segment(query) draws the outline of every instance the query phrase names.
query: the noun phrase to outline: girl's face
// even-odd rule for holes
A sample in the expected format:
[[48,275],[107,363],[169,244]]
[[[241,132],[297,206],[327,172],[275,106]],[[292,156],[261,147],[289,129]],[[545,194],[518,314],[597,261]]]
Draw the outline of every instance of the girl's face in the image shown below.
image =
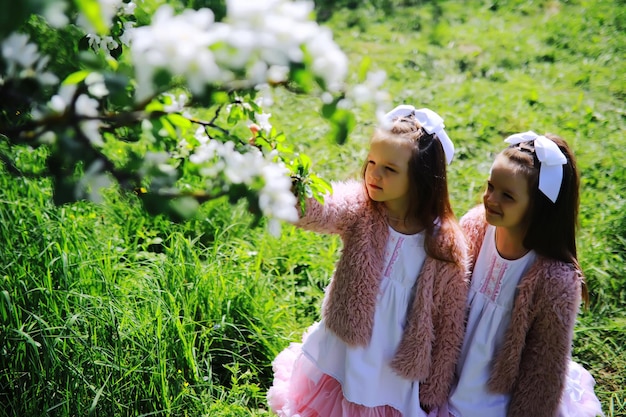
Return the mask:
[[383,202],[391,209],[403,211],[408,207],[408,194],[409,186],[408,165],[411,154],[411,149],[409,143],[399,140],[387,139],[379,140],[374,138],[371,143],[365,171],[365,182],[369,197],[374,201]]
[[518,232],[525,233],[526,226],[526,215],[530,205],[530,198],[527,178],[516,170],[516,164],[500,154],[495,160],[492,166],[486,189],[483,195],[483,201],[486,211],[486,219],[489,224],[499,227],[506,228],[513,232]]

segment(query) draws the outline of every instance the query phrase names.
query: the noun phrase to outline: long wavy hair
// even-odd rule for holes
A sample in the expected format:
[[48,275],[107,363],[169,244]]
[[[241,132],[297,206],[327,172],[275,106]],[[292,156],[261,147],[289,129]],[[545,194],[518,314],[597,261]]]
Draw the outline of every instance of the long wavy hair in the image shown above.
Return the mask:
[[527,179],[530,201],[525,220],[527,224],[527,230],[523,241],[523,245],[541,255],[575,265],[583,279],[583,299],[588,303],[588,291],[577,258],[576,236],[578,227],[580,177],[575,158],[573,153],[564,139],[554,134],[545,134],[544,136],[556,143],[568,161],[563,166],[563,177],[560,190],[557,199],[553,202],[539,190],[538,185],[541,164],[536,155],[534,141],[525,142],[510,146],[500,153],[516,164],[519,173]]
[[[443,245],[435,239],[438,233],[444,233],[451,228],[455,229],[461,233],[450,203],[447,182],[447,166],[445,154],[441,143],[436,134],[430,134],[426,132],[413,115],[395,119],[390,129],[386,130],[381,128],[375,130],[372,140],[403,140],[412,145],[411,154],[408,165],[409,187],[409,203],[408,214],[421,222],[425,229],[425,248],[428,255],[437,259],[452,262],[459,262],[454,257],[453,245]],[[362,167],[362,178],[364,179],[367,166],[367,160]],[[377,203],[378,208],[382,210],[382,203]]]

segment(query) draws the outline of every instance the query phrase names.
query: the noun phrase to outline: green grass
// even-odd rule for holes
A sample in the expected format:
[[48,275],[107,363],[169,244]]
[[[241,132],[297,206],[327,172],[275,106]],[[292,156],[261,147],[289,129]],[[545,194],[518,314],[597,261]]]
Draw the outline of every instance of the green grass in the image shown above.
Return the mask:
[[[14,178],[2,171],[0,182],[0,400],[0,416],[140,416],[266,416],[265,393],[271,382],[271,360],[290,342],[299,340],[303,331],[318,317],[321,299],[341,248],[338,238],[307,233],[286,225],[280,238],[270,237],[263,228],[249,230],[250,215],[221,201],[206,204],[199,215],[182,225],[144,214],[134,196],[122,196],[111,190],[104,205],[81,204],[53,207],[48,182]],[[492,159],[507,134],[529,129],[560,134],[574,147],[582,174],[579,256],[591,293],[591,307],[581,313],[575,332],[574,357],[596,377],[596,390],[607,416],[626,416],[626,209],[626,170],[621,159],[626,141],[624,62],[626,18],[623,1],[435,1],[394,1],[394,15],[373,7],[336,11],[328,22],[355,69],[363,59],[370,59],[373,68],[386,70],[393,105],[403,102],[432,108],[445,118],[446,127],[459,152],[448,173],[455,212],[460,216],[478,200]],[[342,179],[358,174],[375,118],[370,108],[358,114],[358,125],[346,145],[338,146],[323,139],[328,128],[316,114],[317,101],[278,91],[272,120],[301,150],[313,158],[315,170],[328,179]]]

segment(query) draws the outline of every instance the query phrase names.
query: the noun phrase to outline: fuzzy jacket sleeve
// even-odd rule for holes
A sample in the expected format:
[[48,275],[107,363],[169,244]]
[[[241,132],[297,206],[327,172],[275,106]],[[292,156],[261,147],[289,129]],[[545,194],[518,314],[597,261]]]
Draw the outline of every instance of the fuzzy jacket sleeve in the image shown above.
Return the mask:
[[454,224],[439,239],[441,246],[449,249],[455,262],[447,262],[428,257],[418,278],[418,291],[410,312],[405,335],[399,347],[398,352],[391,365],[398,373],[406,378],[420,381],[420,401],[423,406],[429,409],[442,405],[447,400],[463,338],[469,271],[466,240],[458,226]]
[[[560,262],[545,260],[541,279],[537,284],[532,311],[534,315],[525,338],[525,343],[520,360],[518,374],[510,391],[511,399],[507,415],[511,417],[535,416],[540,417],[554,417],[557,413],[566,378],[571,349],[573,330],[580,303],[580,276],[574,266]],[[497,358],[491,382],[494,389],[502,388],[495,383],[503,367],[505,358]]]
[[368,200],[365,188],[361,182],[355,181],[349,181],[345,182],[336,182],[332,183],[332,193],[326,195],[322,204],[313,198],[306,199],[305,214],[294,224],[304,229],[321,233],[341,233],[351,225],[355,223],[363,206]]
[[420,403],[429,410],[444,404],[448,397],[453,379],[456,365],[461,348],[464,335],[466,312],[465,308],[468,289],[468,265],[465,259],[462,264],[443,263],[440,273],[440,281],[436,283],[433,293],[433,300],[436,310],[433,317],[434,337],[432,352],[432,362],[429,376],[420,384]]

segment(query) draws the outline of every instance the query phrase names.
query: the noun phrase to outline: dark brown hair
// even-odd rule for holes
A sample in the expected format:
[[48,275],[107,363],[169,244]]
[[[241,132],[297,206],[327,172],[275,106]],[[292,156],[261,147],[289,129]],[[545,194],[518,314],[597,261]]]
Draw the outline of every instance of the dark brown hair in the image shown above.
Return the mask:
[[[413,116],[395,119],[390,130],[380,128],[375,131],[372,140],[403,140],[411,144],[411,154],[408,165],[409,187],[409,205],[408,214],[412,217],[418,219],[425,228],[425,248],[428,255],[436,259],[453,262],[457,262],[453,255],[453,246],[444,247],[434,239],[438,233],[447,233],[447,229],[454,228],[460,231],[459,227],[450,204],[447,182],[447,176],[446,159],[443,147],[436,134],[428,134]],[[364,178],[367,165],[367,160],[362,168],[362,177]]]
[[[582,273],[578,264],[576,244],[576,235],[578,224],[580,177],[574,155],[565,140],[557,135],[545,134],[546,137],[556,143],[567,159],[567,163],[563,165],[563,176],[560,191],[554,203],[538,189],[539,176],[541,164],[536,155],[534,141],[526,142],[510,146],[500,153],[518,165],[520,173],[526,177],[528,184],[530,203],[526,218],[528,228],[524,238],[523,245],[541,255],[575,265],[582,277]],[[583,278],[583,299],[588,303],[588,292]]]

